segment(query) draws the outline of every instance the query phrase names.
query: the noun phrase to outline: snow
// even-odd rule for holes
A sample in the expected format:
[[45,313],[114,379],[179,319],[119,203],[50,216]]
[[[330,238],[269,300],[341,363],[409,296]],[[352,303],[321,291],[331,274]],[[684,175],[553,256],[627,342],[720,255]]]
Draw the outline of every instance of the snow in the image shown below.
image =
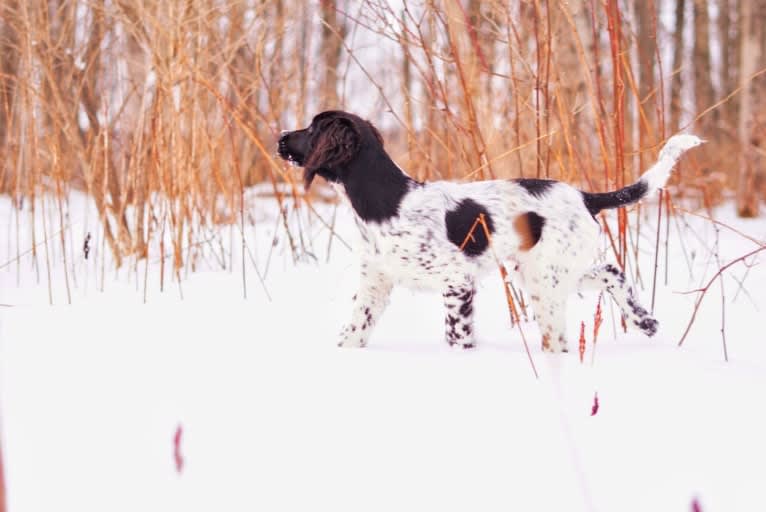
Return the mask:
[[[687,215],[688,227],[671,228],[669,285],[663,285],[664,259],[660,260],[656,313],[661,326],[655,339],[620,330],[607,302],[593,363],[592,327],[596,295],[570,298],[569,335],[575,346],[581,320],[586,324],[587,349],[583,365],[575,352],[563,355],[542,354],[536,324],[522,324],[541,378],[535,380],[517,328],[511,328],[498,275],[482,281],[476,303],[478,347],[471,351],[450,349],[443,340],[440,296],[397,289],[366,349],[338,349],[334,342],[351,304],[356,268],[353,254],[336,240],[326,262],[327,229],[301,209],[306,242],[314,256],[293,264],[282,227],[264,281],[272,300],[267,299],[250,263],[246,271],[248,299],[243,298],[241,261],[225,271],[209,266],[183,276],[181,287],[168,280],[160,294],[158,261],[150,260],[146,305],[143,287],[144,263],[135,271],[106,269],[104,292],[100,292],[100,241],[87,262],[76,249],[72,305],[67,305],[61,260],[51,243],[54,306],[50,306],[43,255],[39,285],[29,256],[0,270],[0,422],[10,511],[309,510],[687,511],[697,499],[703,512],[755,510],[766,506],[762,486],[766,479],[766,356],[758,308],[766,304],[766,277],[756,258],[725,273],[727,363],[722,359],[720,286],[714,283],[682,348],[676,347],[691,315],[695,296],[676,293],[697,288],[720,267],[708,251],[716,241],[712,224]],[[276,208],[260,197],[255,227],[245,229],[261,273],[274,236]],[[656,211],[646,207],[641,237],[642,302],[650,304]],[[760,241],[765,239],[766,220],[736,220],[730,204],[717,209],[715,217]],[[722,265],[758,246],[722,227],[719,244]],[[81,198],[73,197],[71,240],[79,250],[86,230]],[[338,232],[348,243],[355,240],[353,223],[345,205],[337,209]],[[0,242],[17,235],[9,203],[3,199]],[[239,252],[238,230],[222,229],[223,247]],[[176,471],[173,439],[180,425],[181,472]],[[22,219],[21,248],[28,248],[28,220]],[[15,258],[15,250],[3,249],[0,264]],[[326,220],[332,219],[332,207],[316,204]],[[679,234],[693,263],[690,277]],[[594,394],[598,393],[599,410],[591,416]],[[96,214],[87,216],[94,238]]]

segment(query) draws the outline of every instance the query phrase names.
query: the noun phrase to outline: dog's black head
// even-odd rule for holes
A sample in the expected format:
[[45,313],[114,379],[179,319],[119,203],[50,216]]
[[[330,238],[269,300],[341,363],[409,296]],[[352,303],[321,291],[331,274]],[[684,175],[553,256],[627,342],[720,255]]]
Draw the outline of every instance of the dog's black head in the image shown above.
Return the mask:
[[362,149],[373,145],[382,149],[383,143],[381,135],[372,124],[353,114],[341,111],[326,111],[315,116],[308,128],[282,133],[278,143],[279,156],[304,168],[304,179],[307,190],[316,174],[332,182],[344,182],[349,169],[348,165]]

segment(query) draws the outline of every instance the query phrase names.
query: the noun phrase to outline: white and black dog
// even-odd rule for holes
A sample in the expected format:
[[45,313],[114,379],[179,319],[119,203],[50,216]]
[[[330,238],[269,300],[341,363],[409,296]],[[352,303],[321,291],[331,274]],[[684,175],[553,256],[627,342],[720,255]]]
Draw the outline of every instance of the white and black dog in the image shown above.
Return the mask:
[[673,135],[662,149],[658,160],[635,184],[609,193],[584,193],[563,182],[537,179],[500,180],[459,183],[444,181],[421,183],[407,176],[386,153],[380,133],[370,122],[343,111],[328,111],[317,115],[306,129],[283,133],[278,144],[279,156],[304,168],[306,189],[317,174],[340,187],[350,201],[363,241],[360,283],[354,301],[352,317],[341,333],[340,346],[364,346],[395,284],[441,292],[446,306],[446,342],[468,348],[474,346],[473,303],[476,278],[488,271],[497,270],[484,229],[480,227],[467,237],[479,214],[483,214],[491,236],[492,248],[501,260],[516,262],[541,330],[544,351],[567,351],[565,328],[567,297],[578,289],[593,288],[609,292],[629,322],[650,337],[657,331],[657,321],[639,304],[622,271],[610,264],[592,266],[597,255],[600,226],[594,217],[600,210],[632,204],[665,185],[674,165],[685,151],[704,142],[694,135]]

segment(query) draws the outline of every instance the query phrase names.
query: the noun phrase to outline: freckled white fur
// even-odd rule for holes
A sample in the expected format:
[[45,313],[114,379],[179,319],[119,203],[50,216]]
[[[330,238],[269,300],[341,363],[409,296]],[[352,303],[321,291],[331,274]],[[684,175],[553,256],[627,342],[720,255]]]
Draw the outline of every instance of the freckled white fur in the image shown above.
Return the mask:
[[[566,349],[565,324],[565,308],[568,295],[582,287],[597,288],[610,293],[631,323],[652,336],[658,323],[638,304],[622,273],[610,265],[592,267],[597,252],[600,227],[584,204],[581,192],[565,183],[555,182],[538,199],[515,181],[496,180],[460,184],[441,181],[412,186],[401,202],[397,216],[381,223],[357,221],[362,241],[360,287],[354,298],[353,316],[341,334],[340,346],[364,346],[377,319],[384,310],[393,285],[403,285],[410,288],[439,291],[443,294],[447,313],[445,324],[447,341],[451,344],[473,347],[472,303],[475,279],[497,268],[490,248],[477,256],[467,256],[448,239],[444,216],[467,197],[486,208],[493,222],[492,246],[501,261],[515,260],[544,338],[544,349],[556,352]],[[678,135],[671,138],[661,152],[657,163],[642,176],[650,192],[663,187],[672,168],[685,150],[700,144],[702,140],[690,135]],[[520,250],[520,238],[513,226],[514,219],[532,211],[546,219],[541,238],[530,250]]]
[[[525,287],[535,302],[546,301],[562,308],[566,297],[577,287],[579,278],[588,270],[597,251],[600,228],[585,207],[580,192],[564,183],[555,183],[539,200],[515,182],[496,180],[461,184],[450,182],[432,182],[412,189],[401,203],[398,216],[380,224],[357,221],[361,234],[362,281],[350,325],[358,326],[353,332],[344,331],[342,345],[364,345],[370,332],[370,326],[360,330],[359,325],[367,323],[363,304],[374,302],[373,312],[379,314],[378,306],[385,304],[392,285],[403,285],[410,288],[445,292],[448,286],[471,290],[475,280],[488,272],[498,272],[490,248],[478,256],[467,256],[447,238],[445,215],[467,197],[486,208],[494,224],[492,239],[493,249],[501,260],[518,262]],[[530,211],[540,213],[546,220],[541,239],[530,251],[519,251],[520,239],[512,224],[515,218]],[[473,336],[458,340],[461,345],[473,345]],[[541,307],[537,317],[555,315]],[[364,292],[373,287],[377,293]]]

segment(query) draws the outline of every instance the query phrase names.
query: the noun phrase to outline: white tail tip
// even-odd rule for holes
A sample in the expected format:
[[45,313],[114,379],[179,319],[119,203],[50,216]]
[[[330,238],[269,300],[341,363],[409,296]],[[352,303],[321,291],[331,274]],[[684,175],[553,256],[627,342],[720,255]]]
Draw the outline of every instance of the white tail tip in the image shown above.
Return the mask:
[[678,134],[669,138],[661,150],[657,162],[642,176],[642,180],[647,184],[649,193],[664,187],[668,179],[673,168],[683,154],[688,150],[704,143],[705,141],[694,135],[688,134]]
[[683,153],[688,150],[707,142],[695,135],[689,134],[678,134],[669,138],[661,150],[659,155],[659,159],[667,158],[668,157],[674,160],[678,160]]

